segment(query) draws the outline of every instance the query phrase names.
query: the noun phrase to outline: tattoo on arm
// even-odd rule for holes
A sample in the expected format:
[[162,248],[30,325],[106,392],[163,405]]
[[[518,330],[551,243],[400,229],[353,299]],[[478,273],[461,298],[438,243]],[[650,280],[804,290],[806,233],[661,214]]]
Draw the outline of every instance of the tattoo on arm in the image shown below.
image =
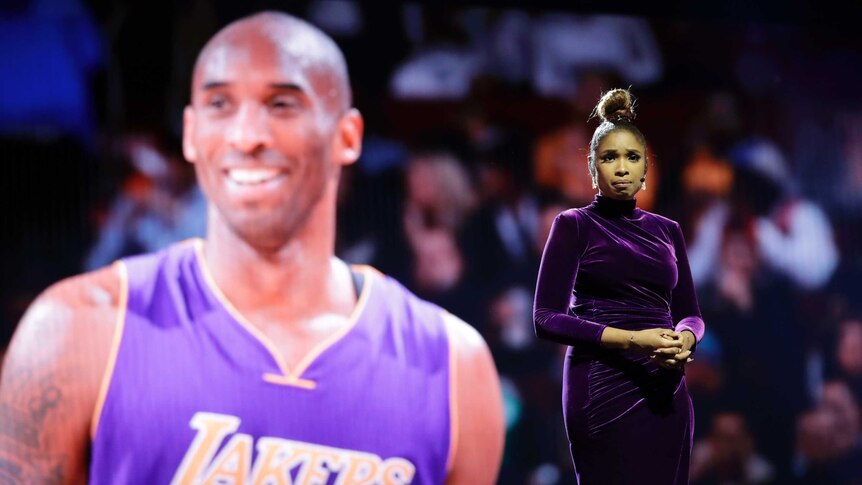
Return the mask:
[[7,484],[24,484],[28,485],[47,484],[63,484],[65,476],[61,459],[53,459],[32,455],[24,455],[16,452],[16,458],[10,459],[0,456],[0,483]]
[[62,412],[62,391],[54,382],[54,376],[48,376],[29,386],[29,391],[19,393],[16,388],[31,381],[32,376],[29,371],[25,370],[13,375],[8,375],[4,387],[0,401],[0,483],[33,484],[46,484],[63,483],[65,477],[63,466],[66,461],[66,455],[52,450],[52,445],[45,435],[46,426],[57,424],[62,417],[53,413]]

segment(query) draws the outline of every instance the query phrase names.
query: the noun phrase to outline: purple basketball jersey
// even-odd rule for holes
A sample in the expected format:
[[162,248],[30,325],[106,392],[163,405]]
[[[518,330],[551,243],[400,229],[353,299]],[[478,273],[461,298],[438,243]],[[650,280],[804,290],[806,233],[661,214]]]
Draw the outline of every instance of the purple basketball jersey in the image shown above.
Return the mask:
[[275,347],[234,309],[215,285],[203,261],[200,240],[175,245],[160,253],[127,259],[121,265],[127,275],[127,299],[93,427],[90,484],[251,484],[360,485],[443,484],[452,449],[454,415],[450,414],[450,350],[441,309],[416,298],[396,282],[368,267],[354,268],[364,274],[364,286],[348,326],[313,349],[302,361],[289,370]]

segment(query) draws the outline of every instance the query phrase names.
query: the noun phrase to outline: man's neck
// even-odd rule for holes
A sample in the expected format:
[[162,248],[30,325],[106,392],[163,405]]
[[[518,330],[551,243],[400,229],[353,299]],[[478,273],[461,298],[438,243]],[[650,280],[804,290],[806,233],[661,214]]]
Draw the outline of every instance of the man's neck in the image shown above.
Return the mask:
[[253,312],[264,309],[300,319],[312,318],[319,313],[332,313],[349,314],[355,302],[349,268],[334,256],[334,229],[313,218],[295,235],[275,249],[257,247],[234,232],[222,221],[209,220],[211,224],[203,252],[204,260],[221,290],[241,312]]

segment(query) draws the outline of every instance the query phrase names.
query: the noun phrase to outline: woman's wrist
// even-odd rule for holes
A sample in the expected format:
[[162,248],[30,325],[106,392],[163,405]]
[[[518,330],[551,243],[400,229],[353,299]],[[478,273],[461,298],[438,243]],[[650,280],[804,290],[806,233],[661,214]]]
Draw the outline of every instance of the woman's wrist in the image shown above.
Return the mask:
[[636,344],[635,332],[611,327],[606,327],[603,331],[600,340],[601,346],[605,348],[622,349],[628,349],[634,347]]
[[696,343],[696,337],[693,331],[687,329],[680,332],[682,337],[687,348],[693,348]]

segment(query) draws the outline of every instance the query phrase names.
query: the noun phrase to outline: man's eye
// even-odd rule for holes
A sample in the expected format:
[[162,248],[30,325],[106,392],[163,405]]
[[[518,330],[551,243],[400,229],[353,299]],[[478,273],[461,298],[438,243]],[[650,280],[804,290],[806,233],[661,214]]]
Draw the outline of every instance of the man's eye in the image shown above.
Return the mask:
[[274,109],[279,111],[292,110],[298,108],[299,104],[296,100],[292,98],[279,97],[274,99],[270,102],[270,106]]
[[227,105],[227,101],[225,97],[219,96],[215,96],[211,98],[208,104],[211,107],[217,109],[224,109]]

